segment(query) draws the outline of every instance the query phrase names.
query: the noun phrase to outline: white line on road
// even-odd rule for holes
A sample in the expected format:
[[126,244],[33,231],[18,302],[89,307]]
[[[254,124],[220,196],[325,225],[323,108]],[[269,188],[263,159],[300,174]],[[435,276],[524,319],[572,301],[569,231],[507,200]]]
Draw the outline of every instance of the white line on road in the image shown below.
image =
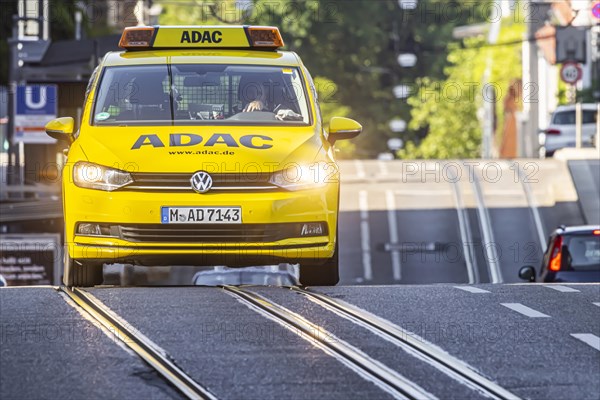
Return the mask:
[[457,289],[472,293],[491,293],[491,292],[486,290],[475,287],[469,286],[453,286]]
[[[398,244],[398,229],[396,215],[396,206],[394,194],[391,190],[386,190],[386,203],[388,222],[390,241],[392,245]],[[391,249],[391,255],[393,274],[394,280],[398,281],[401,280],[401,271],[400,252],[396,249]]]
[[599,307],[600,307],[600,302],[593,302],[593,304]]
[[393,192],[398,195],[409,196],[437,196],[441,197],[444,196],[448,196],[452,194],[451,191],[445,190],[439,190],[435,189],[431,190],[425,190],[405,189],[398,189]]
[[460,183],[458,178],[452,169],[447,169],[451,175],[450,179],[456,207],[459,226],[459,230],[463,247],[463,252],[468,275],[468,283],[470,284],[479,283],[479,274],[474,265],[476,261],[474,256],[472,247],[468,244],[473,243],[472,234],[467,213],[464,204],[460,187]]
[[502,283],[503,281],[502,275],[498,263],[499,259],[496,248],[496,244],[491,226],[490,216],[484,202],[484,198],[480,182],[476,175],[474,174],[472,182],[473,187],[477,204],[477,210],[480,222],[481,230],[484,242],[484,248],[489,269],[491,283]]
[[389,173],[386,162],[382,161],[383,160],[378,160],[378,165],[380,172],[380,173],[382,176],[386,176],[390,174]]
[[371,256],[370,251],[370,238],[369,225],[368,221],[363,220],[361,223],[361,239],[362,255],[362,259],[364,274],[364,279],[368,281],[373,279],[372,278]]
[[553,289],[560,292],[567,293],[575,293],[575,292],[579,293],[580,291],[576,289],[570,287],[559,285],[546,285],[545,287]]
[[531,308],[519,303],[501,303],[501,305],[513,310],[521,314],[531,318],[549,318],[549,316]]
[[571,334],[573,337],[587,344],[597,350],[600,351],[600,337],[597,336],[593,334],[585,333],[581,333],[577,334]]
[[528,178],[522,168],[518,163],[518,174],[526,199],[528,205],[532,214],[536,231],[542,252],[546,251],[546,242],[544,230],[543,225],[536,200],[535,196],[528,182]]
[[359,206],[360,216],[361,220],[365,220],[368,219],[368,192],[364,190],[360,190],[362,191],[359,191]]
[[364,166],[361,160],[354,160],[355,168],[356,170],[356,174],[358,178],[363,179],[366,177]]
[[370,247],[370,234],[368,204],[368,192],[362,189],[359,193],[359,208],[361,221],[360,225],[361,239],[362,259],[364,279],[368,281],[372,280],[371,250]]

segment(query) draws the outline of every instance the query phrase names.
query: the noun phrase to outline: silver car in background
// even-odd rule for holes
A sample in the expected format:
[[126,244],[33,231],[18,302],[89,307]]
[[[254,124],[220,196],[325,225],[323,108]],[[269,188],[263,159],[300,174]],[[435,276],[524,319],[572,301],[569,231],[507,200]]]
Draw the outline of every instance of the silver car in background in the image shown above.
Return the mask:
[[[555,151],[563,148],[576,146],[576,116],[575,105],[558,106],[552,115],[550,124],[547,129],[539,134],[540,151],[540,155],[549,157],[553,155]],[[592,103],[582,104],[582,147],[593,147],[592,137],[594,136],[597,126],[597,105]]]

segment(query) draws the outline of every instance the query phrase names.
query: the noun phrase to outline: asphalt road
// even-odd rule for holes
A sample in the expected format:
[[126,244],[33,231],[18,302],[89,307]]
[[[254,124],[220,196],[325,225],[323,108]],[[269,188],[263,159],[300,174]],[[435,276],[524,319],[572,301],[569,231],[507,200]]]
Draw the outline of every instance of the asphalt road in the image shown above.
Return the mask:
[[33,287],[29,288],[4,288],[0,290],[0,399],[62,399],[103,398],[107,399],[128,398],[165,399],[180,398],[179,394],[162,380],[155,372],[129,351],[115,341],[111,333],[103,330],[86,318],[55,289],[48,287]]
[[341,285],[460,283],[519,283],[518,269],[526,264],[539,268],[548,236],[558,225],[580,225],[590,221],[590,212],[598,198],[584,182],[597,182],[599,170],[597,161],[580,161],[568,163],[561,160],[542,160],[496,161],[469,160],[453,161],[392,161],[358,160],[341,162],[342,186],[339,227],[340,231]]
[[[354,305],[396,325],[403,333],[428,346],[435,346],[518,397],[533,399],[600,399],[600,284],[574,285],[486,284],[516,282],[516,272],[522,264],[538,265],[547,234],[559,223],[578,224],[589,221],[593,198],[585,189],[585,173],[597,180],[591,167],[570,168],[558,159],[519,165],[508,162],[475,165],[464,162],[400,162],[356,161],[343,163],[340,226],[340,286],[313,290]],[[197,287],[100,287],[88,290],[136,331],[146,336],[181,369],[220,399],[335,399],[392,398],[390,389],[314,340],[246,305],[221,288]],[[0,399],[107,398],[173,399],[183,397],[113,333],[103,329],[60,291],[52,287],[0,288]],[[319,336],[345,346],[391,374],[411,382],[427,398],[452,399],[477,399],[485,397],[458,377],[393,342],[289,289],[272,287],[248,287],[250,291],[262,295],[264,304],[280,304],[300,319],[313,323]],[[154,285],[169,277],[169,269],[161,269],[143,282]],[[193,270],[181,272],[190,283]]]
[[[535,399],[600,399],[600,285],[513,285],[482,285],[465,287],[458,285],[320,287],[314,290],[355,305],[387,320],[406,330],[407,335],[437,346],[519,397]],[[165,352],[192,378],[206,387],[219,399],[307,399],[390,398],[389,393],[311,342],[265,317],[219,288],[183,287],[179,288],[97,288],[88,290],[136,331],[144,334]],[[0,398],[144,398],[157,399],[181,397],[150,370],[139,358],[82,316],[80,312],[54,288],[0,289],[1,326],[0,377]],[[428,393],[427,398],[454,399],[483,398],[482,394],[468,387],[460,380],[352,322],[285,288],[248,287],[250,291],[262,294],[266,301],[281,305],[317,325],[319,334],[327,335],[327,340],[342,341],[356,347],[370,358],[392,369]],[[64,333],[72,326],[73,335]]]

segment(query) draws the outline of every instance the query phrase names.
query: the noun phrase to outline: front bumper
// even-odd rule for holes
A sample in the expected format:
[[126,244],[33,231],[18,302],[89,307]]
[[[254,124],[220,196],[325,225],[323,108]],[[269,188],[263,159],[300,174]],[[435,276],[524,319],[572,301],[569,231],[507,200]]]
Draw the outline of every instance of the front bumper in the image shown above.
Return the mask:
[[[277,191],[246,193],[156,193],[121,191],[109,192],[79,188],[71,185],[65,188],[65,215],[66,235],[69,253],[72,259],[107,263],[118,262],[146,265],[218,265],[239,266],[267,264],[281,262],[298,262],[309,261],[317,263],[331,258],[334,254],[338,208],[338,185],[331,184],[322,188],[295,192]],[[322,222],[327,228],[322,236],[264,235],[265,241],[240,240],[239,233],[222,241],[213,239],[178,240],[166,235],[163,242],[155,237],[151,240],[126,240],[127,236],[120,235],[106,236],[89,236],[75,234],[78,223],[94,223],[115,226],[150,226],[159,228],[163,226],[174,227],[173,224],[161,225],[161,210],[162,206],[177,207],[210,206],[215,207],[238,206],[242,207],[242,224],[236,226],[241,228],[262,225],[300,226],[304,223]],[[175,225],[189,229],[189,225]]]

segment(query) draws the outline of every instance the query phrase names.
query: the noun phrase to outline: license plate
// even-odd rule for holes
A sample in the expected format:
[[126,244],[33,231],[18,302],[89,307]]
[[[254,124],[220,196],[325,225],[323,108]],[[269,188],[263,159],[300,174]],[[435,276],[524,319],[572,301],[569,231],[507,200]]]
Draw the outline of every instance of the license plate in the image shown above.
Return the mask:
[[241,207],[161,207],[161,222],[164,224],[183,224],[206,223],[235,224],[242,224],[241,213]]

